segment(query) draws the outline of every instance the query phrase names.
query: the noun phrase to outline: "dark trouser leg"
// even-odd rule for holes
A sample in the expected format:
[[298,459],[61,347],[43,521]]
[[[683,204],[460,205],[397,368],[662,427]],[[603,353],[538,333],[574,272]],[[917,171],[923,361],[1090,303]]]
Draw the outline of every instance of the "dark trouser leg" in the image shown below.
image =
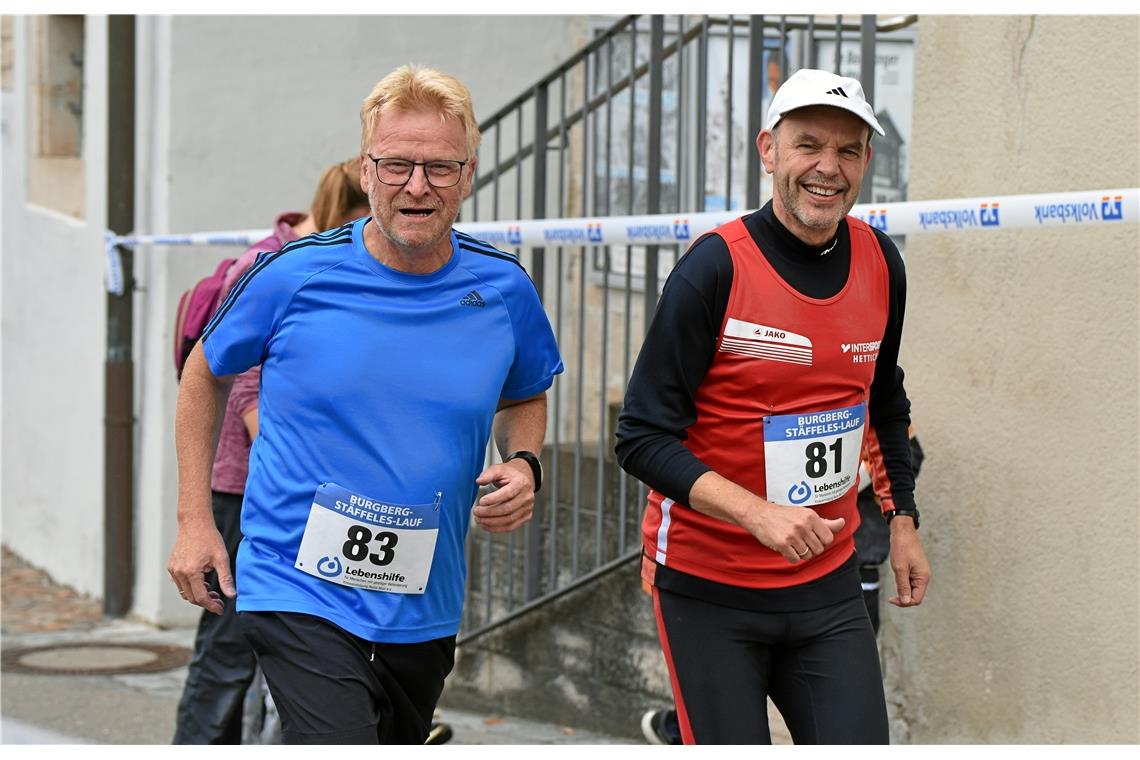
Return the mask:
[[807,612],[788,613],[789,637],[772,659],[771,697],[783,716],[796,744],[885,744],[889,742],[889,729],[877,645],[863,601],[858,597],[824,609]]
[[[252,679],[256,665],[254,653],[239,630],[234,600],[223,598],[223,612],[221,616],[208,612],[202,612],[196,636],[193,656],[178,709],[174,744],[240,744],[242,732],[242,705],[245,692]],[[215,492],[213,496],[214,517],[230,557],[232,573],[240,536],[240,512],[242,496]],[[215,573],[206,577],[209,587],[220,592]]]
[[767,715],[767,695],[771,695],[797,743],[856,744],[888,742],[889,737],[885,702],[875,639],[862,600],[857,596],[823,609],[801,612],[761,612],[737,609],[706,603],[654,588],[659,632],[671,677],[685,743],[771,744]]
[[772,615],[772,630],[763,631],[764,616],[707,603],[655,588],[653,592],[660,639],[673,683],[675,700],[682,736],[686,744],[771,744],[771,738],[767,718],[767,683],[771,645],[779,626]]
[[293,613],[249,612],[239,615],[243,631],[255,649],[282,723],[282,736],[284,744],[424,744],[432,714],[454,662],[455,637],[450,637],[414,644],[372,644],[319,617]]

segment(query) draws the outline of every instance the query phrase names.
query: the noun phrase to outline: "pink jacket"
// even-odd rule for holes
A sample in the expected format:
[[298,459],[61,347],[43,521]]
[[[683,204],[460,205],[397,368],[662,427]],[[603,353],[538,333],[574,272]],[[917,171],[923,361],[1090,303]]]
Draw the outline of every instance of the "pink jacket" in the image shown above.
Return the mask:
[[[248,463],[252,442],[242,417],[257,406],[260,375],[260,365],[236,377],[228,400],[213,467],[211,484],[212,490],[232,494],[243,494],[248,473]],[[236,282],[252,265],[259,253],[277,251],[287,243],[299,238],[292,228],[306,217],[304,213],[286,212],[277,217],[273,230],[269,236],[251,245],[226,272],[219,302],[223,302]]]

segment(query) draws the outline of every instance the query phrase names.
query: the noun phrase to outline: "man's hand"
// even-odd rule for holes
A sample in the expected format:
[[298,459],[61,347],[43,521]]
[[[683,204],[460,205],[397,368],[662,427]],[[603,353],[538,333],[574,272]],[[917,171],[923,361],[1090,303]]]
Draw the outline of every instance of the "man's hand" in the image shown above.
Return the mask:
[[845,518],[825,519],[809,508],[783,506],[765,502],[761,507],[751,510],[741,524],[763,545],[779,553],[793,565],[812,557],[822,554],[845,524]]
[[844,518],[824,519],[811,508],[782,506],[769,502],[710,470],[699,477],[689,493],[690,506],[701,512],[739,525],[749,531],[761,544],[779,553],[791,563],[795,564],[822,553],[833,542],[835,535],[845,524]]
[[236,596],[236,589],[230,569],[230,561],[222,538],[212,521],[208,523],[183,524],[180,528],[168,562],[168,571],[184,600],[219,615],[223,612],[222,596],[206,587],[205,575],[212,570],[217,573],[219,585],[227,599]]
[[515,459],[509,462],[490,466],[477,477],[476,482],[479,486],[493,485],[496,489],[480,498],[473,510],[476,523],[489,532],[507,532],[515,529],[530,520],[533,513],[535,497],[533,471],[523,459]]
[[931,569],[912,519],[901,515],[894,518],[890,524],[890,563],[895,576],[898,595],[888,599],[890,604],[900,607],[916,606],[922,603],[931,578]]

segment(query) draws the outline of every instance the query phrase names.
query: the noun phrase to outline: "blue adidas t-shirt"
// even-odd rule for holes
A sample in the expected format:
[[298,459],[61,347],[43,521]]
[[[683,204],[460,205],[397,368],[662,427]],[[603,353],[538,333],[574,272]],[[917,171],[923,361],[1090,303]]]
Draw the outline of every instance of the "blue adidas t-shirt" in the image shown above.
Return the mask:
[[[394,643],[420,642],[457,633],[459,628],[466,570],[464,542],[499,398],[521,399],[546,391],[563,368],[553,334],[534,287],[517,258],[463,234],[452,232],[452,259],[438,271],[425,275],[402,274],[377,262],[362,244],[366,217],[338,229],[292,242],[276,253],[262,254],[235,288],[203,335],[204,354],[215,376],[232,375],[262,363],[258,435],[252,448],[241,523],[243,538],[237,557],[238,611],[293,611],[320,616],[367,640]],[[381,590],[342,585],[348,573]]]

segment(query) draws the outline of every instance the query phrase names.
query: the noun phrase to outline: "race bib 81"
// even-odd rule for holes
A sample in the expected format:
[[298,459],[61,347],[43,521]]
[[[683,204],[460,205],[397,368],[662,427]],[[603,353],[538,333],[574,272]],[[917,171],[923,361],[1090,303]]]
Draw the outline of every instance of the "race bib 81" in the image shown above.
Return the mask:
[[827,503],[840,497],[856,483],[866,417],[866,403],[848,407],[797,414],[764,417],[764,444],[767,496],[770,502],[791,506],[811,506]]

